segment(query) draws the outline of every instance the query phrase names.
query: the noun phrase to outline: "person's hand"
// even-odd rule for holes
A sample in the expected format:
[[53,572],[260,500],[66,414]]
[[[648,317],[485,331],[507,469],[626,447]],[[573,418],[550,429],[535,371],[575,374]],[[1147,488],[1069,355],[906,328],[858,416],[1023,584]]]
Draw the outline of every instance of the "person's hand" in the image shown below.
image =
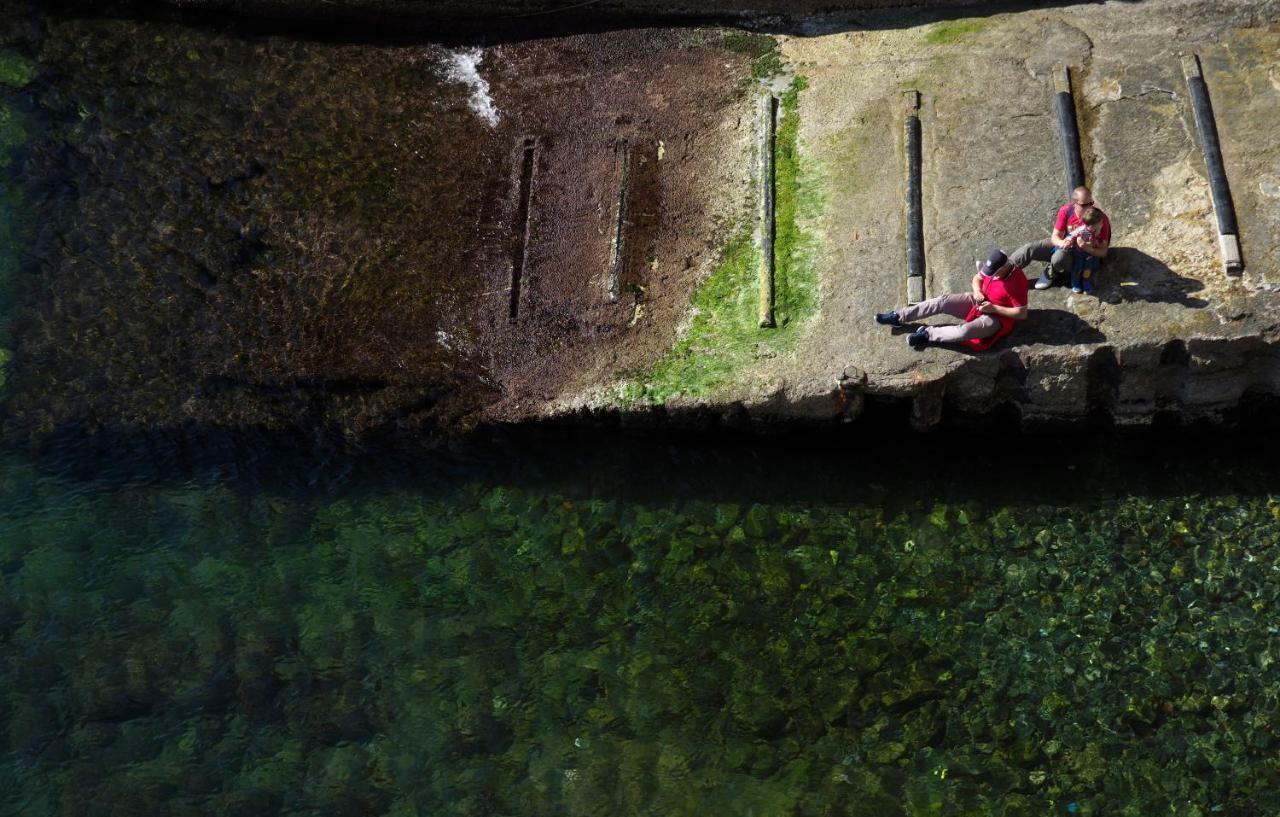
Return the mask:
[[997,306],[989,301],[984,301],[978,305],[978,309],[981,314],[988,315],[992,315],[997,313]]
[[979,290],[975,290],[970,294],[976,304],[982,304],[986,299],[985,295]]

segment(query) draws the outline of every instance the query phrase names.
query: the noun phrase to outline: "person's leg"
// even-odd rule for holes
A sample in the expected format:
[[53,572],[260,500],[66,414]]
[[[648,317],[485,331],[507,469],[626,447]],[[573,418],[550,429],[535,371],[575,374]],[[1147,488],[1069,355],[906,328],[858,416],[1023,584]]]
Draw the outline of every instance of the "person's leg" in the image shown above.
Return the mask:
[[1051,270],[1054,277],[1060,279],[1068,275],[1072,270],[1073,256],[1074,250],[1055,249],[1049,260]]
[[1012,263],[1025,270],[1032,261],[1049,262],[1055,248],[1051,240],[1045,239],[1040,241],[1030,242],[1017,249],[1009,258]]
[[1082,288],[1085,293],[1092,293],[1096,285],[1096,274],[1101,265],[1101,259],[1095,256],[1085,253],[1082,261],[1081,268]]
[[[1046,239],[1035,242],[1031,242],[1022,246],[1010,256],[1009,260],[1017,266],[1025,270],[1033,261],[1048,262],[1054,278],[1060,277],[1062,271],[1059,267],[1059,256],[1062,252],[1053,243],[1051,239]],[[1034,283],[1035,289],[1040,290],[1048,289],[1053,283],[1049,270],[1045,270]]]
[[901,323],[908,323],[939,314],[946,314],[954,317],[965,318],[974,304],[973,296],[967,292],[940,296],[909,306],[897,311]]
[[930,343],[954,343],[976,338],[984,338],[994,336],[998,331],[1001,323],[995,318],[988,315],[982,315],[971,321],[957,325],[936,327],[928,327],[926,337]]
[[1070,284],[1073,292],[1081,292],[1082,281],[1081,274],[1084,267],[1084,253],[1076,250],[1071,250],[1070,279]]

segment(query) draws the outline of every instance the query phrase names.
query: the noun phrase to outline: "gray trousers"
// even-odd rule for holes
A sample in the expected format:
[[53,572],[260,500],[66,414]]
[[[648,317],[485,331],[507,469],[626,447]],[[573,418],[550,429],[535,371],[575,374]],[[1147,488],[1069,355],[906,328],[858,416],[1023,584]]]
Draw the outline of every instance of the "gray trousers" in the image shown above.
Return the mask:
[[[939,296],[904,308],[897,312],[902,323],[913,322],[923,318],[939,314],[944,314],[963,319],[977,303],[971,293],[964,293]],[[971,321],[957,325],[927,327],[927,339],[931,342],[951,343],[978,338],[985,338],[995,335],[1000,327],[1000,323],[995,317],[988,315],[980,315]]]
[[1024,269],[1033,261],[1049,262],[1054,277],[1065,276],[1071,271],[1072,261],[1070,252],[1055,246],[1049,238],[1040,241],[1027,243],[1015,251],[1009,258],[1012,263]]

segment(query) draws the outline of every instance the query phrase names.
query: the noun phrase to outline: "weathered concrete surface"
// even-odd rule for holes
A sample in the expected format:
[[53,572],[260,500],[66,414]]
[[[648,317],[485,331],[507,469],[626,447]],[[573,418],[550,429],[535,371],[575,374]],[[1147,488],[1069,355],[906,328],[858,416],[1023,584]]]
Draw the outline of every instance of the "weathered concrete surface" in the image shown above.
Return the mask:
[[[21,322],[3,407],[13,426],[36,435],[65,426],[161,428],[185,423],[279,428],[307,424],[344,435],[601,413],[643,423],[723,416],[735,422],[850,419],[878,401],[900,401],[919,427],[939,423],[950,409],[980,413],[1011,405],[1030,423],[1108,414],[1121,423],[1146,423],[1161,413],[1213,418],[1251,393],[1280,394],[1280,223],[1278,3],[1203,4],[1160,0],[1018,11],[971,19],[858,28],[831,18],[811,18],[804,37],[783,37],[780,94],[802,75],[797,107],[784,110],[779,130],[798,133],[795,155],[779,156],[780,208],[795,224],[780,224],[779,329],[760,331],[750,235],[758,190],[755,80],[777,66],[762,38],[713,29],[632,30],[502,43],[472,55],[469,75],[458,66],[465,53],[436,46],[334,43],[198,26],[71,17],[35,26],[34,62],[53,66],[24,91],[54,124],[23,165],[42,224],[25,255]],[[966,287],[975,257],[1043,236],[1066,192],[1053,115],[1051,68],[1071,65],[1087,174],[1114,227],[1114,249],[1094,298],[1058,289],[1032,294],[1032,317],[991,352],[976,355],[936,347],[918,353],[870,316],[905,300],[903,90],[922,92],[927,296]],[[1241,226],[1246,272],[1234,278],[1220,271],[1209,192],[1178,61],[1184,50],[1202,55]],[[620,144],[633,152],[621,293],[608,297]],[[512,256],[519,235],[521,145],[537,143],[518,316],[510,318]],[[476,102],[480,80],[500,116],[490,124]],[[710,314],[721,320],[716,331],[695,335]]]
[[1211,92],[1223,144],[1224,158],[1241,224],[1243,253],[1247,266],[1246,283],[1270,288],[1280,285],[1280,155],[1280,139],[1266,123],[1280,122],[1280,62],[1277,58],[1275,28],[1253,28],[1239,31],[1201,52],[1205,72],[1212,80]]
[[[1215,417],[1251,393],[1280,394],[1280,304],[1276,240],[1280,233],[1280,142],[1273,125],[1280,110],[1280,33],[1276,4],[1156,2],[1136,6],[1114,3],[1020,12],[895,30],[845,31],[784,41],[783,52],[810,84],[801,99],[801,149],[826,189],[825,207],[807,227],[820,238],[821,307],[793,351],[763,359],[711,397],[673,401],[668,409],[733,409],[753,419],[826,418],[856,410],[869,398],[911,398],[916,425],[933,425],[947,407],[975,413],[1012,403],[1026,421],[1071,420],[1102,411],[1121,423],[1147,423],[1164,410],[1188,418]],[[908,349],[903,333],[873,324],[872,312],[903,304],[906,297],[901,92],[915,87],[924,96],[926,296],[967,289],[975,257],[1045,236],[1066,192],[1052,103],[1052,65],[1071,67],[1087,177],[1114,227],[1113,247],[1095,296],[1072,295],[1066,287],[1031,293],[1032,317],[989,353],[971,354],[946,348]],[[1230,278],[1222,271],[1205,168],[1179,63],[1180,53],[1200,53],[1222,136],[1246,257],[1246,274]],[[551,410],[599,404],[596,397],[568,396]],[[841,396],[834,381],[846,368],[858,373],[847,394]]]

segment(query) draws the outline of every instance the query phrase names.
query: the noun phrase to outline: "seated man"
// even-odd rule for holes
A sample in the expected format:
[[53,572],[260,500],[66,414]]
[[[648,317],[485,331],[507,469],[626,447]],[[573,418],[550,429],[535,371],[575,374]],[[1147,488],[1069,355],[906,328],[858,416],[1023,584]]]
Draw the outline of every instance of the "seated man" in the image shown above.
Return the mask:
[[934,315],[943,313],[965,320],[963,324],[948,326],[922,326],[907,336],[908,344],[919,350],[930,343],[963,343],[976,350],[985,350],[1012,330],[1015,323],[1027,317],[1028,282],[1022,269],[1014,264],[999,250],[993,250],[986,261],[980,265],[971,282],[971,292],[939,296],[900,310],[875,314],[878,323],[896,326]]
[[1111,227],[1106,214],[1101,214],[1101,222],[1091,230],[1089,240],[1082,240],[1072,232],[1084,225],[1082,217],[1089,208],[1096,209],[1090,189],[1085,186],[1079,186],[1072,193],[1071,201],[1058,210],[1051,238],[1022,245],[1011,257],[1012,262],[1023,269],[1033,261],[1049,261],[1049,267],[1034,284],[1037,290],[1046,289],[1067,276],[1073,270],[1073,249],[1077,249],[1099,260],[1106,256],[1111,238]]

